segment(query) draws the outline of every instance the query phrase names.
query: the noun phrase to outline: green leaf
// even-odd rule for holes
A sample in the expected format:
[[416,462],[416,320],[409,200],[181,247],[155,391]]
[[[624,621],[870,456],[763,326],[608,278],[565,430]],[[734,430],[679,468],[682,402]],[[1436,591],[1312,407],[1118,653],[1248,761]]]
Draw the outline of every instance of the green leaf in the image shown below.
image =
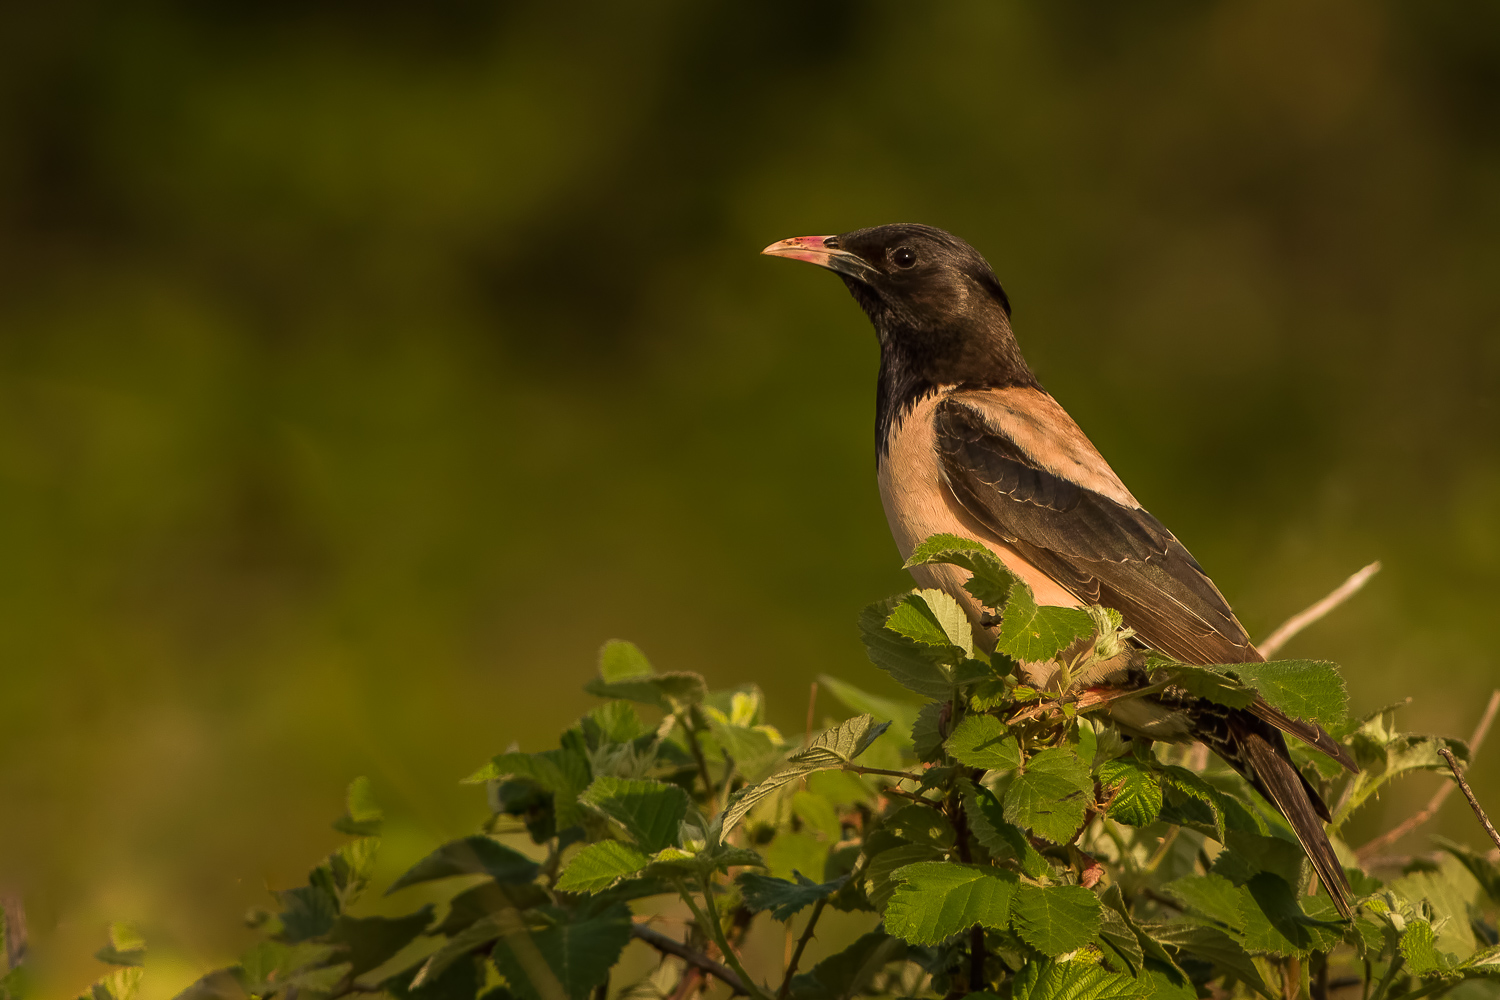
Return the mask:
[[1093,798],[1093,781],[1089,769],[1071,749],[1054,748],[1041,751],[1026,762],[1024,770],[1015,777],[1005,795],[1004,816],[1006,821],[1054,843],[1068,843],[1082,825],[1086,810]]
[[1019,660],[1032,661],[1050,660],[1060,651],[1079,639],[1094,634],[1093,620],[1086,610],[1038,605],[1029,586],[1019,581],[1011,589],[1009,599],[1005,606],[996,649]]
[[580,795],[580,801],[619,823],[644,851],[652,853],[676,844],[680,825],[686,815],[689,804],[688,794],[679,786],[651,780],[631,780],[601,775]]
[[885,627],[885,621],[893,607],[888,601],[866,606],[858,618],[861,637],[871,661],[905,688],[931,698],[946,698],[951,694],[952,678],[947,662],[947,650],[918,643]]
[[1076,885],[1043,886],[1021,885],[1012,905],[1012,921],[1017,934],[1029,945],[1045,955],[1055,956],[1083,947],[1099,933],[1101,922],[1099,899],[1090,890]]
[[702,676],[692,672],[666,672],[644,676],[636,676],[612,682],[601,679],[590,680],[583,689],[588,693],[603,698],[623,699],[653,706],[665,712],[674,713],[703,700],[707,693],[707,686]]
[[905,958],[906,945],[901,941],[878,930],[862,936],[846,948],[822,960],[808,973],[797,975],[792,981],[790,994],[793,1000],[847,1000],[866,995],[866,986],[888,963]]
[[1157,942],[1177,950],[1182,957],[1207,961],[1232,974],[1270,1000],[1277,1000],[1277,995],[1271,993],[1254,962],[1237,940],[1219,928],[1187,923],[1147,924],[1145,929]]
[[1335,830],[1387,782],[1399,776],[1420,770],[1448,771],[1447,763],[1437,750],[1448,748],[1462,762],[1468,762],[1468,747],[1460,741],[1395,731],[1393,711],[1386,711],[1365,720],[1351,736],[1350,745],[1360,769],[1347,793],[1341,797],[1341,804],[1333,819]]
[[604,643],[599,653],[599,676],[605,683],[612,683],[652,676],[656,672],[644,654],[634,643],[624,640],[613,639]]
[[89,990],[80,995],[79,1000],[133,1000],[138,994],[143,977],[144,969],[137,967],[128,967],[120,969],[101,978],[92,985]]
[[353,836],[369,837],[379,835],[384,815],[374,798],[372,782],[366,777],[357,777],[350,785],[346,794],[346,815],[335,822],[334,829]]
[[1342,938],[1343,924],[1313,920],[1302,911],[1290,885],[1278,875],[1263,871],[1247,882],[1241,889],[1241,913],[1244,919],[1244,947],[1253,954],[1304,955],[1313,950],[1328,950]]
[[248,950],[241,958],[240,964],[231,971],[246,993],[260,995],[278,991],[299,973],[325,965],[337,950],[334,945],[303,943],[289,945],[273,941],[263,941]]
[[1409,971],[1417,976],[1432,975],[1447,975],[1453,973],[1459,964],[1454,956],[1438,949],[1433,927],[1425,920],[1413,918],[1408,920],[1400,938],[1400,950]]
[[604,745],[629,743],[652,732],[643,723],[634,705],[626,701],[613,700],[595,707],[580,720],[592,750]]
[[1265,836],[1237,831],[1229,831],[1224,842],[1228,850],[1220,852],[1213,865],[1212,872],[1225,877],[1240,886],[1258,874],[1264,872],[1274,875],[1289,885],[1295,885],[1300,883],[1307,857],[1297,842],[1289,838]]
[[1099,941],[1113,952],[1112,965],[1125,965],[1123,970],[1133,976],[1138,975],[1144,967],[1145,956],[1136,931],[1122,914],[1108,906],[1101,906],[1099,911],[1100,919]]
[[510,752],[498,755],[462,782],[471,784],[510,778],[522,779],[552,793],[558,829],[565,829],[582,821],[583,811],[576,798],[591,781],[588,761],[584,753],[570,748],[560,748],[533,754]]
[[1441,836],[1432,836],[1434,845],[1452,855],[1468,870],[1492,902],[1500,902],[1500,870],[1484,855]]
[[282,937],[286,942],[294,944],[323,935],[331,928],[340,911],[338,899],[329,889],[321,885],[310,884],[287,890],[275,890],[273,894],[281,906]]
[[329,943],[344,946],[338,957],[350,963],[349,976],[356,977],[378,967],[394,956],[426,929],[433,917],[433,907],[428,903],[414,913],[395,918],[376,916],[356,918],[345,915],[338,918],[326,938]]
[[591,991],[605,980],[631,936],[631,913],[624,904],[617,904],[584,919],[566,923],[560,910],[557,914],[557,922],[543,929],[506,935],[497,942],[492,953],[494,963],[519,1000],[555,1000],[559,992],[572,1000],[587,1000]]
[[[479,919],[450,939],[424,961],[410,985],[415,990],[436,981],[453,965],[469,957],[472,952],[508,935],[524,937],[529,933],[523,921],[523,915],[511,910],[494,912]],[[529,915],[535,916],[535,911],[529,911]]]
[[94,954],[94,958],[105,963],[131,967],[143,965],[146,951],[146,943],[143,937],[128,924],[117,922],[110,926],[110,942]]
[[922,705],[873,695],[837,678],[824,674],[818,677],[820,687],[827,690],[847,708],[857,713],[869,714],[879,721],[888,721],[892,723],[890,737],[905,746],[910,746],[910,734]]
[[1098,774],[1105,796],[1111,796],[1108,811],[1109,816],[1119,822],[1136,827],[1145,827],[1156,820],[1161,810],[1163,799],[1160,783],[1152,770],[1133,757],[1127,756],[1109,761],[1100,766]]
[[965,584],[965,588],[990,610],[1003,608],[1016,579],[992,551],[976,540],[949,534],[936,534],[927,538],[915,548],[905,564],[906,569],[932,563],[941,563],[955,565],[970,571],[974,577]]
[[886,628],[917,643],[946,650],[953,645],[935,614],[924,599],[924,592],[919,591],[902,597],[884,621]]
[[911,803],[900,808],[886,819],[885,828],[895,833],[906,841],[923,844],[946,850],[955,844],[956,834],[952,825],[943,813],[936,808],[916,803]]
[[1222,794],[1199,775],[1185,768],[1173,764],[1154,769],[1163,787],[1202,804],[1208,809],[1211,835],[1222,843],[1226,837],[1226,825]]
[[807,749],[789,757],[789,763],[800,765],[811,765],[816,767],[841,766],[852,761],[865,751],[890,726],[889,722],[877,723],[871,715],[858,715],[833,728],[825,731],[813,738]]
[[523,910],[550,903],[551,897],[541,885],[535,883],[501,884],[490,879],[452,896],[449,902],[449,910],[440,924],[431,930],[432,934],[453,937],[481,918],[501,910]]
[[892,876],[899,884],[885,909],[885,927],[888,932],[912,944],[932,945],[977,924],[995,930],[1006,927],[1012,898],[1019,880],[1014,874],[996,868],[941,862],[920,862],[901,869]]
[[847,875],[821,884],[798,874],[795,882],[751,872],[744,872],[736,878],[745,904],[752,912],[771,911],[773,918],[785,922],[802,909],[837,892],[848,880]]
[[1052,866],[1034,847],[1021,829],[1005,820],[1003,806],[988,789],[976,785],[964,778],[959,783],[971,832],[996,860],[1015,859],[1026,875],[1032,878],[1042,878],[1052,875]]
[[1020,766],[1020,749],[1016,738],[1008,735],[1008,729],[997,717],[985,714],[971,714],[963,717],[945,743],[949,754],[966,766],[991,770],[1012,770]]
[[1012,1000],[1133,1000],[1152,996],[1155,988],[1150,976],[1136,977],[1109,971],[1100,964],[1097,956],[1085,951],[1080,952],[1063,961],[1042,960],[1029,962],[1018,972],[1012,985]]
[[475,835],[445,844],[414,866],[393,883],[387,893],[418,883],[460,875],[487,874],[500,883],[524,883],[533,881],[541,866],[524,855],[486,836]]
[[[485,966],[477,955],[470,954],[448,966],[440,975],[424,980],[420,987],[414,988],[412,984],[423,968],[419,965],[387,978],[381,985],[382,989],[396,1000],[474,1000],[486,978]],[[231,1000],[221,994],[211,998],[203,997],[198,1000]]]
[[1168,661],[1152,660],[1150,675],[1153,682],[1166,681],[1194,695],[1225,706],[1236,708],[1246,708],[1255,701],[1258,692],[1222,672],[1220,668],[1189,665]]
[[1265,701],[1291,717],[1318,722],[1327,728],[1336,729],[1347,721],[1347,693],[1343,679],[1335,665],[1327,662],[1307,660],[1284,660],[1267,662],[1212,665],[1212,669],[1236,676],[1241,683],[1256,690]]
[[936,861],[944,856],[944,852],[925,844],[906,844],[879,852],[869,863],[866,876],[866,894],[877,911],[884,912],[900,883],[894,874],[917,863]]
[[724,812],[720,835],[721,842],[757,804],[793,782],[814,771],[842,766],[862,753],[889,728],[890,722],[876,723],[869,714],[854,717],[814,738],[808,748],[789,758],[788,766],[755,785],[741,791]]
[[937,762],[942,758],[944,737],[942,732],[943,716],[948,708],[948,702],[931,701],[922,706],[911,729],[911,738],[913,750],[919,760]]
[[940,589],[923,589],[902,598],[886,620],[886,628],[924,645],[945,648],[953,647],[962,650],[965,656],[973,656],[973,632],[967,614],[954,598]]
[[597,893],[614,885],[621,879],[643,870],[651,860],[646,854],[627,844],[610,840],[588,845],[571,860],[558,881],[557,888],[563,892],[584,893]]
[[1243,931],[1247,925],[1241,909],[1242,899],[1241,889],[1222,875],[1210,874],[1203,876],[1186,876],[1162,885],[1162,892],[1179,901],[1191,910],[1238,931]]

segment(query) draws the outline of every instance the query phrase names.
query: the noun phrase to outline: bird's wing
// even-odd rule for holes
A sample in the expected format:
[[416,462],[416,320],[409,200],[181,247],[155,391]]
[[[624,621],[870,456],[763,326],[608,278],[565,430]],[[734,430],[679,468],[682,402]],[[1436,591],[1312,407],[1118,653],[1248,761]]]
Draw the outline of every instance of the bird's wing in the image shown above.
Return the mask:
[[1116,609],[1146,644],[1182,662],[1204,664],[1260,661],[1261,657],[1223,597],[1190,554],[1164,526],[1134,501],[1102,458],[1051,397],[1033,388],[953,393],[933,410],[935,442],[944,478],[955,499],[974,518],[1078,599]]

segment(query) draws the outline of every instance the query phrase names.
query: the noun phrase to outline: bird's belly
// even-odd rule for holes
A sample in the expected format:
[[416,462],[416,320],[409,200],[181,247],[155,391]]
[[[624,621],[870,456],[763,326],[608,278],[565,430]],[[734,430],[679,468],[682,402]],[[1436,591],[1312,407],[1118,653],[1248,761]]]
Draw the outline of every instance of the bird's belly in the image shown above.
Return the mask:
[[[919,543],[933,534],[946,533],[977,540],[996,554],[1010,572],[1030,586],[1039,605],[1077,607],[1083,603],[1035,567],[966,512],[944,482],[937,457],[931,417],[936,398],[924,399],[892,432],[878,474],[880,493],[891,531],[903,559],[908,558]],[[941,588],[959,600],[977,626],[984,609],[962,586],[973,575],[957,566],[934,564],[912,568],[911,573],[919,586]]]

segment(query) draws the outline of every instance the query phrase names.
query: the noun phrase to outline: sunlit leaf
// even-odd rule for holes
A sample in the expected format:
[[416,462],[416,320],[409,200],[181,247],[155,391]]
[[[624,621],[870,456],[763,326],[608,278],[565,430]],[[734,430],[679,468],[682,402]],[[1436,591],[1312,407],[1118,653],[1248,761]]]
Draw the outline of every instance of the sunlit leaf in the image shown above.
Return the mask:
[[1004,802],[1004,820],[1054,843],[1067,843],[1080,828],[1093,794],[1093,780],[1088,768],[1070,748],[1056,748],[1041,751],[1025,762],[1024,770],[1017,774],[1006,794]]
[[1020,765],[1020,749],[1016,738],[1008,734],[1008,728],[995,716],[984,714],[970,714],[963,717],[948,738],[945,745],[949,754],[966,766],[991,770],[1013,770]]
[[885,910],[885,927],[888,932],[912,944],[935,944],[976,924],[997,930],[1006,927],[1012,898],[1019,880],[1014,874],[996,868],[950,863],[920,862],[901,869],[892,876],[899,883]]
[[1014,928],[1023,940],[1044,955],[1055,956],[1080,948],[1094,938],[1099,931],[1101,921],[1099,900],[1090,890],[1076,885],[1062,885],[1042,887],[1027,884],[1020,886],[1011,905]]

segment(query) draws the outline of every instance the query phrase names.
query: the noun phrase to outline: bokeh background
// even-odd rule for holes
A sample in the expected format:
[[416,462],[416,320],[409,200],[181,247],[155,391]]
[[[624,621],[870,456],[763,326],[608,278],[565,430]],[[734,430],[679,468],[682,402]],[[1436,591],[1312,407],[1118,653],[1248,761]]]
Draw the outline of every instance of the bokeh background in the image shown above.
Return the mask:
[[[344,784],[368,773],[393,820],[393,858],[408,861],[480,820],[482,793],[456,781],[512,741],[539,750],[590,703],[580,690],[606,637],[635,638],[661,667],[762,684],[784,730],[800,732],[810,677],[826,671],[883,692],[852,627],[860,606],[905,586],[872,481],[873,335],[836,279],[755,253],[772,239],[898,221],[926,221],[962,234],[989,256],[1014,301],[1017,331],[1035,368],[1147,505],[1186,541],[1259,636],[1372,559],[1386,566],[1364,594],[1287,649],[1344,663],[1357,710],[1412,696],[1409,727],[1467,735],[1496,680],[1500,555],[1500,20],[1495,5],[1457,0],[1233,0],[1131,4],[762,0],[758,3],[60,3],[0,7],[0,884],[23,894],[46,992],[74,993],[102,969],[89,958],[110,919],[132,919],[152,941],[147,993],[166,996],[247,942],[237,917],[331,849]],[[1390,793],[1355,832],[1378,833],[1437,787],[1428,776]],[[1473,770],[1480,794],[1500,798],[1500,747],[1487,747]],[[1434,828],[1479,841],[1457,796]]]

